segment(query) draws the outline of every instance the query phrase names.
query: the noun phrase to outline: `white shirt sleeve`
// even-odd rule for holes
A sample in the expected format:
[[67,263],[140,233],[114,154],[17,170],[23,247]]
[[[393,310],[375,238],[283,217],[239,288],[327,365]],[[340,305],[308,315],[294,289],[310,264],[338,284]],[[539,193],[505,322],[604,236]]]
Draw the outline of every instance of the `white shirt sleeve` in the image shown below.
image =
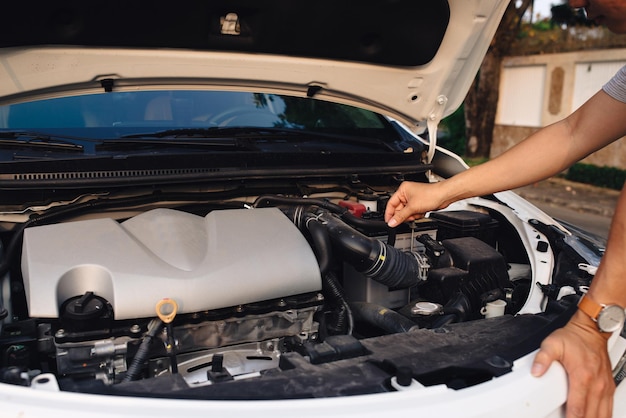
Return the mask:
[[608,94],[615,99],[621,102],[626,103],[626,66],[624,66],[614,75],[612,79],[605,84],[602,89]]

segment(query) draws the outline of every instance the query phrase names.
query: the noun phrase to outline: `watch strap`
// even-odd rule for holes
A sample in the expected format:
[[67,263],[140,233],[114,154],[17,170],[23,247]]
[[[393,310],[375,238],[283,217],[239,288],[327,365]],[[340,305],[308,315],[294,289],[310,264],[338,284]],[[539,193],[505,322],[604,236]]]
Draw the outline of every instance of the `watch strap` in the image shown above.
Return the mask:
[[593,320],[597,322],[598,317],[604,306],[599,304],[594,301],[589,297],[587,295],[583,295],[578,304],[578,308],[586,314]]

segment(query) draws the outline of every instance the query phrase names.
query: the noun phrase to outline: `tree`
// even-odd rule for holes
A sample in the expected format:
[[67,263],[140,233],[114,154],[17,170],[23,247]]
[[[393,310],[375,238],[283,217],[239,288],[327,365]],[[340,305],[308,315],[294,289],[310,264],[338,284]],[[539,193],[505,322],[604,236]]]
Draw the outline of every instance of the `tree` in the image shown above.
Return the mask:
[[506,10],[477,75],[464,102],[467,138],[466,156],[471,157],[488,157],[493,137],[497,104],[499,95],[500,65],[504,56],[508,54],[510,48],[518,33],[523,15],[533,3],[533,0],[512,0]]

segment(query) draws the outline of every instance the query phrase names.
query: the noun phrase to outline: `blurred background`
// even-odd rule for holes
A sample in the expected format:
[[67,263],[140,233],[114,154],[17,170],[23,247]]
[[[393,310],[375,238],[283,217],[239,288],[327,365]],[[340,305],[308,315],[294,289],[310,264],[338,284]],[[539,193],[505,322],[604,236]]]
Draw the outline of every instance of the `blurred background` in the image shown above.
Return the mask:
[[[583,10],[570,8],[565,0],[512,0],[508,7],[478,74],[461,108],[444,120],[438,142],[463,157],[469,165],[479,164],[498,155],[542,127],[555,122],[567,116],[594,94],[626,63],[626,36],[613,34],[605,28],[587,20]],[[539,205],[551,215],[580,224],[586,222],[603,234],[607,231],[618,194],[626,179],[626,147],[622,139],[579,162],[555,178],[518,190],[525,197]],[[575,219],[582,214],[584,219]]]

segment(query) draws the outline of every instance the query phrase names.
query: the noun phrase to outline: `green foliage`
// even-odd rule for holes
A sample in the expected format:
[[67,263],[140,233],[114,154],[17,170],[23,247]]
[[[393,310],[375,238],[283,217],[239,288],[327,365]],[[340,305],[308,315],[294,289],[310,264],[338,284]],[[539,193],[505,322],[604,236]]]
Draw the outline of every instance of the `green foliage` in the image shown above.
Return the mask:
[[546,31],[550,31],[554,29],[554,25],[551,21],[547,19],[543,19],[532,24],[532,28],[537,31],[541,31],[545,32]]
[[461,156],[465,154],[466,148],[466,127],[465,116],[463,106],[462,106],[452,114],[441,121],[441,130],[442,134],[438,136],[438,145],[439,145]]
[[566,179],[573,181],[617,190],[621,190],[626,180],[626,170],[622,170],[614,167],[602,166],[602,167],[589,164],[578,163],[570,167],[565,176]]
[[479,157],[477,158],[464,158],[465,163],[469,166],[471,167],[482,164],[490,160],[488,159],[490,158]]

